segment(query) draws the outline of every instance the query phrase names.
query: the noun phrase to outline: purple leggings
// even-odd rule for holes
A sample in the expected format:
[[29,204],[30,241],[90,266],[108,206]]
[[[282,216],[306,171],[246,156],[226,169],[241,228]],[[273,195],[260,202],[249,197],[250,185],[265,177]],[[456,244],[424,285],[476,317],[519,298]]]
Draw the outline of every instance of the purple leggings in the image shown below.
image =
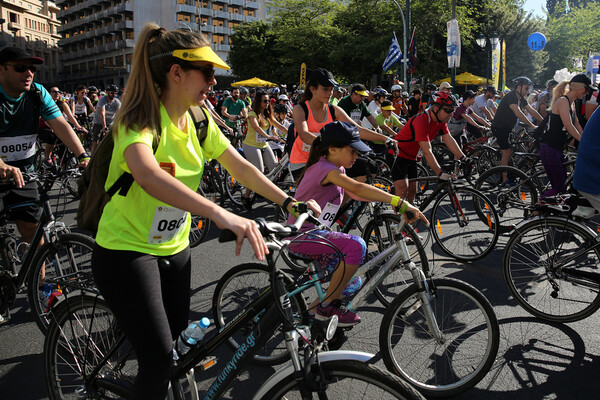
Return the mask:
[[[321,243],[324,237],[340,251],[343,256],[343,261],[348,265],[362,265],[366,252],[366,245],[363,239],[357,236],[343,233],[324,230],[317,230],[300,235],[290,243],[289,247],[290,253],[301,256],[312,258],[317,261],[324,270],[331,274],[340,261],[337,252],[330,246]],[[343,293],[344,296],[348,296],[360,289],[362,282],[360,277],[356,277],[347,285]]]
[[541,198],[557,195],[559,193],[564,193],[566,190],[566,180],[567,176],[566,171],[563,165],[565,159],[562,151],[555,149],[543,142],[540,147],[540,157],[551,185],[551,188],[542,194]]

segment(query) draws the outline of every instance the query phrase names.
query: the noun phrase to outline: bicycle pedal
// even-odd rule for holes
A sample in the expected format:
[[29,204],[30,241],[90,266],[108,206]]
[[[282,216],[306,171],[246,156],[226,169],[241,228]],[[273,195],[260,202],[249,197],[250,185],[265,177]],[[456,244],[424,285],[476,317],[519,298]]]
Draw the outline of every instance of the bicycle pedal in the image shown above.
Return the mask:
[[215,356],[208,356],[199,363],[198,366],[202,371],[206,370],[212,367],[217,364],[217,361]]

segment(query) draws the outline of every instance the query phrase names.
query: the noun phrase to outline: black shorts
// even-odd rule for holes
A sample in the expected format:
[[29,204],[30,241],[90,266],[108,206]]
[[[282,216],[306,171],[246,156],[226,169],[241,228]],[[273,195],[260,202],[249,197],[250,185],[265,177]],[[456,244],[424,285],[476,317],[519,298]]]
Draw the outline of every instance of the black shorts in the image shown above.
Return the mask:
[[42,143],[51,144],[56,144],[60,141],[58,137],[56,136],[52,130],[45,128],[43,128],[38,131],[38,136],[40,140]]
[[510,149],[511,147],[510,141],[509,139],[511,131],[511,129],[497,128],[493,128],[492,126],[491,131],[492,133],[496,138],[498,142],[499,148],[502,150]]
[[418,173],[416,160],[411,160],[401,157],[397,157],[386,152],[386,160],[388,165],[392,166],[391,172],[393,181],[404,179],[412,179],[416,178]]
[[100,142],[103,138],[105,134],[106,133],[102,131],[102,125],[101,123],[97,123],[93,125],[92,130],[92,141],[95,142]]
[[15,205],[27,202],[32,202],[22,207],[16,207],[7,212],[8,218],[12,220],[21,220],[26,222],[37,223],[41,216],[41,205],[32,203],[39,198],[38,186],[36,182],[31,182],[26,184],[23,188],[0,192],[0,209],[4,210],[5,209]]

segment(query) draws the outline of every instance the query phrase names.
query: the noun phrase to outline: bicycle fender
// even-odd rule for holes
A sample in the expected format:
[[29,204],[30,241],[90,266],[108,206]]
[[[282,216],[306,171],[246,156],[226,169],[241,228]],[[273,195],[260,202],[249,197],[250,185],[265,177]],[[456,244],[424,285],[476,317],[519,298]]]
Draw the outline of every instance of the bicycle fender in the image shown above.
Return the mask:
[[[364,362],[368,362],[375,355],[373,354],[357,351],[340,350],[336,351],[331,351],[319,353],[318,358],[322,362],[345,360],[351,360]],[[252,399],[255,400],[260,399],[266,395],[266,393],[282,380],[295,372],[293,366],[291,363],[279,370],[268,379],[264,383],[258,390]]]

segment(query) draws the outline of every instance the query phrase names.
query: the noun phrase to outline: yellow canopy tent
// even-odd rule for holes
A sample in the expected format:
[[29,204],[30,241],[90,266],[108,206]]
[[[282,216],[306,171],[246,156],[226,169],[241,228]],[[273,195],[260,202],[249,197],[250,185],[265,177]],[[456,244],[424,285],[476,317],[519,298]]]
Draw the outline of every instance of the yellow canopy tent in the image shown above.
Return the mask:
[[274,87],[279,86],[275,83],[274,83],[260,79],[260,78],[255,77],[253,78],[233,83],[232,84],[233,87],[245,86],[252,87]]
[[[468,72],[464,72],[456,76],[456,80],[455,81],[457,85],[483,85],[487,84],[488,80],[482,77],[474,75]],[[451,83],[451,77],[447,77],[434,82],[437,85],[441,84],[441,82],[445,81]]]

